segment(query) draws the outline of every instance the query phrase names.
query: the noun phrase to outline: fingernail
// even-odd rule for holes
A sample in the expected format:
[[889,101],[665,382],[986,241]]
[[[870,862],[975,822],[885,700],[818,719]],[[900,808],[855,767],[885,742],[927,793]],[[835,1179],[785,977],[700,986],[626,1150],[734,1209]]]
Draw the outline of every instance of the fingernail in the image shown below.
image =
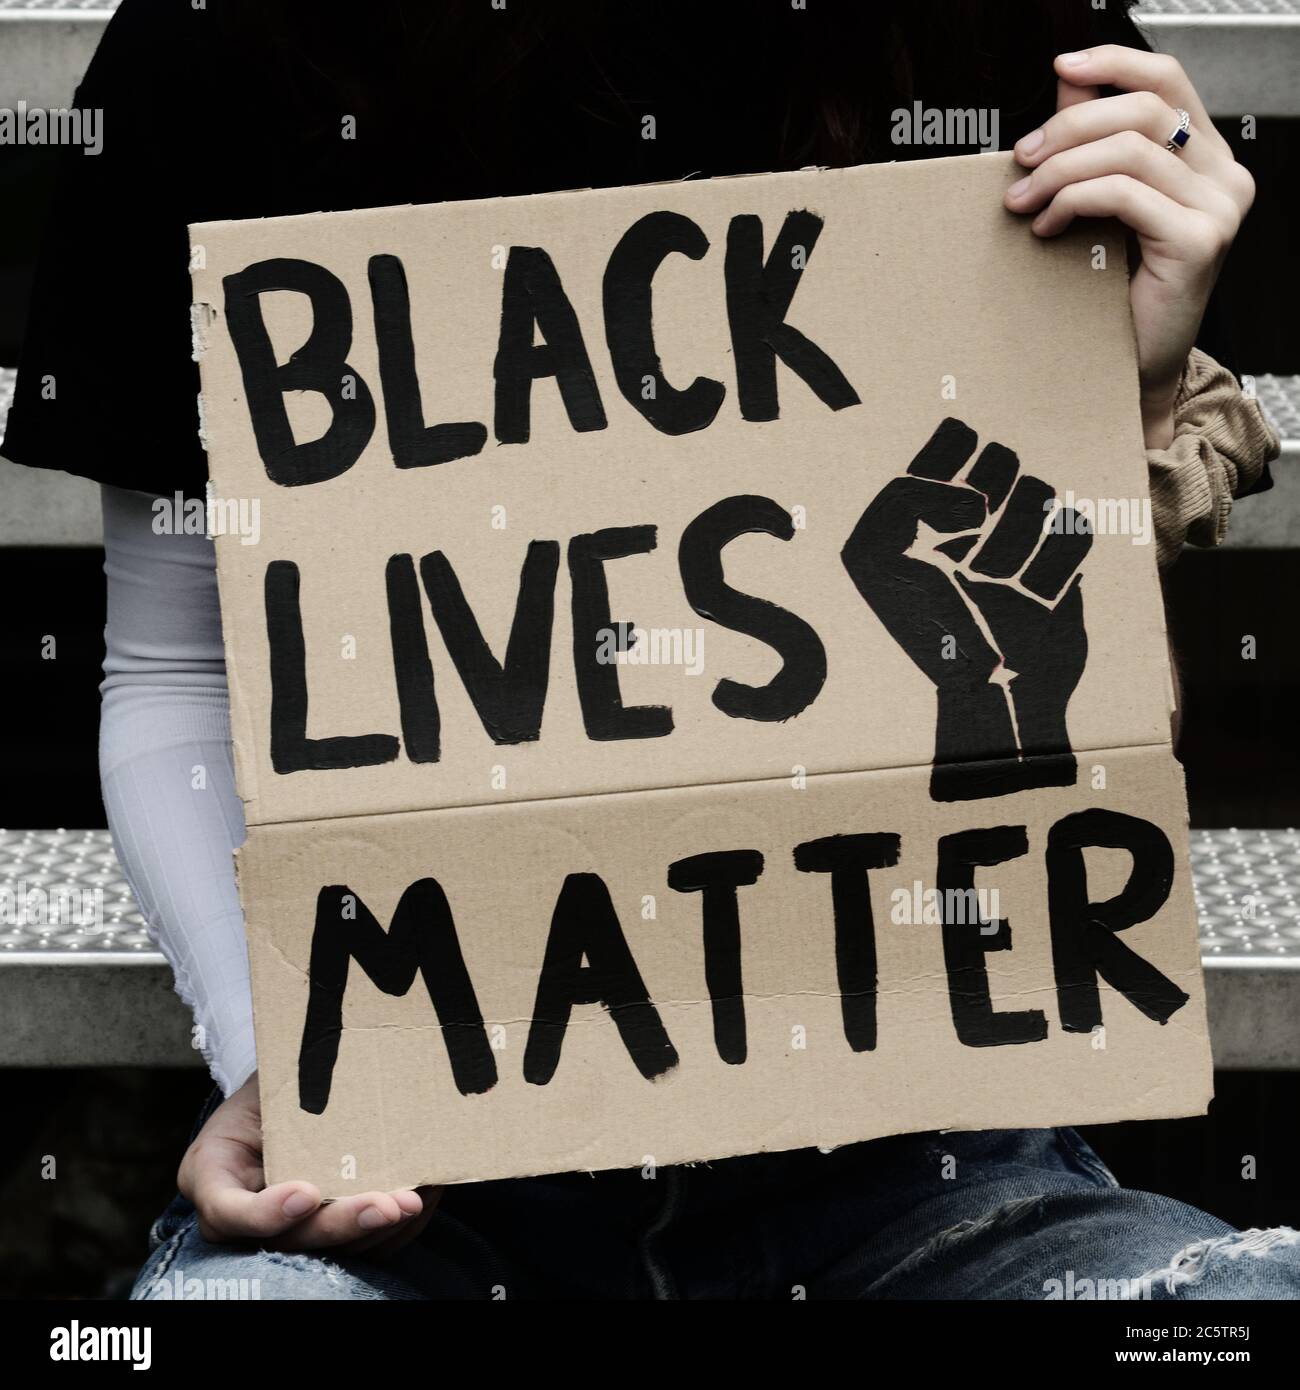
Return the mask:
[[285,1216],[295,1219],[306,1214],[316,1206],[315,1202],[306,1192],[296,1191],[286,1198],[282,1206]]
[[1030,178],[1026,176],[1011,186],[1007,191],[1008,196],[1015,197],[1019,197],[1028,189],[1030,182]]
[[1060,55],[1060,60],[1063,65],[1070,66],[1078,66],[1088,61],[1090,57],[1090,53],[1086,51],[1077,51]]
[[389,1219],[377,1206],[369,1206],[362,1211],[358,1217],[358,1225],[365,1230],[373,1230],[390,1224]]
[[1024,136],[1015,146],[1017,153],[1027,155],[1031,154],[1041,146],[1045,138],[1044,131],[1040,128]]

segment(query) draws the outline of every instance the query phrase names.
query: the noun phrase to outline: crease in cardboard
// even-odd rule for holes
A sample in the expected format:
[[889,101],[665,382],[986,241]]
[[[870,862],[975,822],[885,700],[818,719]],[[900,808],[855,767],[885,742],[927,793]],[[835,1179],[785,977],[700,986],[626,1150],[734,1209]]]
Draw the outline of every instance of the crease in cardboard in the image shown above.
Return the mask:
[[[387,809],[343,812],[332,814],[264,820],[254,815],[246,818],[249,829],[310,824],[327,825],[337,821],[364,822],[398,816],[485,812],[550,805],[567,802],[579,803],[604,798],[651,797],[674,793],[762,787],[789,784],[789,774],[715,781],[682,782],[628,789],[567,792],[555,795],[526,796],[434,806],[415,804]],[[804,772],[803,779],[807,784],[837,778],[918,773],[930,774],[933,763],[901,764]],[[1173,755],[1171,741],[1074,748],[1076,759],[1104,757],[1108,755],[1160,751]],[[964,763],[967,767],[996,766],[1002,758]],[[944,806],[980,806],[980,798],[965,802],[937,803]],[[1053,789],[1047,787],[1022,790],[1018,795],[1028,795]],[[254,803],[254,793],[244,798],[246,807]]]

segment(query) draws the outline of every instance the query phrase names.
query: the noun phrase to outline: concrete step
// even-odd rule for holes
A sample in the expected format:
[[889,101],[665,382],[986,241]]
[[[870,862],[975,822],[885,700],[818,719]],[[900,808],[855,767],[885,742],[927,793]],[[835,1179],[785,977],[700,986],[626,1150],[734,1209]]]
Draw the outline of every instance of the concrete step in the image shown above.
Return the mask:
[[21,99],[31,108],[59,108],[69,105],[106,25],[117,5],[117,0],[0,0],[0,107],[15,109]]

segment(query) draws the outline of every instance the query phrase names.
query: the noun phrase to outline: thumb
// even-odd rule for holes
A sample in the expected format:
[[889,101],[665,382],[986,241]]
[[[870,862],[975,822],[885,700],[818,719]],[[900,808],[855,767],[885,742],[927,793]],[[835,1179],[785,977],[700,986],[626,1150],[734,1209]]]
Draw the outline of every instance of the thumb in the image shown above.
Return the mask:
[[319,1191],[308,1183],[288,1182],[258,1191],[251,1191],[229,1172],[207,1176],[197,1184],[194,1200],[204,1238],[215,1241],[268,1240],[282,1235],[301,1223],[306,1216],[319,1209],[321,1202]]
[[190,1198],[198,1212],[202,1234],[209,1240],[267,1239],[282,1235],[320,1207],[320,1191],[309,1183],[291,1181],[261,1189],[261,1164],[253,1161],[245,1144],[215,1133],[191,1147],[183,1162],[179,1185],[182,1193]]
[[981,528],[987,519],[986,498],[974,488],[907,475],[891,480],[867,506],[840,554],[852,577],[892,564],[892,557],[905,555],[917,540],[921,524],[946,535]]

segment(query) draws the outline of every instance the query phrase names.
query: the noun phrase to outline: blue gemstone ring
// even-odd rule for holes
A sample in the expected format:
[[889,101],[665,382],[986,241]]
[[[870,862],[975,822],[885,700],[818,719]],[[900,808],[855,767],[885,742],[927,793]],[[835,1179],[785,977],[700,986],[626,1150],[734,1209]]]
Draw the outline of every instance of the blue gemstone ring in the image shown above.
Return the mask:
[[1168,140],[1165,148],[1174,153],[1179,153],[1188,142],[1191,132],[1190,114],[1184,108],[1175,108],[1178,116],[1178,123]]

